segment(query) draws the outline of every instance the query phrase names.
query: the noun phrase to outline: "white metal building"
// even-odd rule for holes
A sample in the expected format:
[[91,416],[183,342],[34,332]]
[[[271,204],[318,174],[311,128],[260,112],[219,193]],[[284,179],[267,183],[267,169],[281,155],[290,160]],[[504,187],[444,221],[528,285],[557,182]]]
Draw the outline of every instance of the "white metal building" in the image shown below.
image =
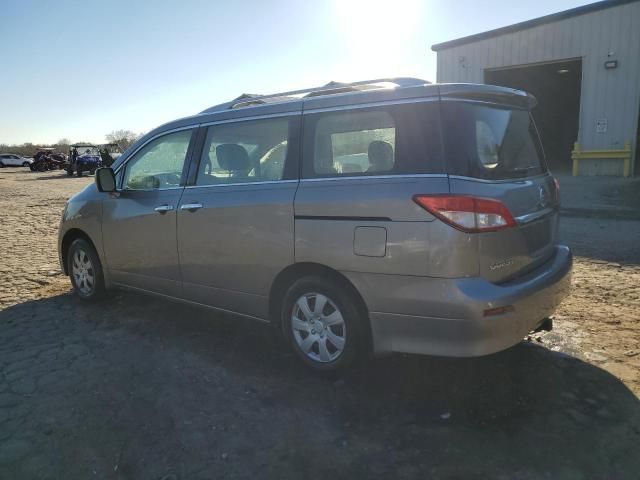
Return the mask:
[[640,174],[637,151],[638,147],[640,104],[640,0],[610,0],[599,2],[482,33],[434,45],[432,49],[437,52],[437,80],[441,83],[456,82],[489,83],[527,90],[538,98],[539,103],[534,112],[549,161],[553,169],[568,171],[579,166],[579,175],[605,175]]

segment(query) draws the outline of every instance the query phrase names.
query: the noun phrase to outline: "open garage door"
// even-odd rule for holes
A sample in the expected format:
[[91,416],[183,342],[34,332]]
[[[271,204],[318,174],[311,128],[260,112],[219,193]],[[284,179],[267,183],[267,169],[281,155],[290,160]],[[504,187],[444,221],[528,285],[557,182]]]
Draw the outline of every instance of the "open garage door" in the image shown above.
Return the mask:
[[549,166],[555,172],[571,172],[571,152],[578,137],[582,70],[582,59],[573,59],[549,63],[485,70],[485,83],[524,90],[533,94],[538,100],[538,105],[533,111],[534,118],[538,127]]

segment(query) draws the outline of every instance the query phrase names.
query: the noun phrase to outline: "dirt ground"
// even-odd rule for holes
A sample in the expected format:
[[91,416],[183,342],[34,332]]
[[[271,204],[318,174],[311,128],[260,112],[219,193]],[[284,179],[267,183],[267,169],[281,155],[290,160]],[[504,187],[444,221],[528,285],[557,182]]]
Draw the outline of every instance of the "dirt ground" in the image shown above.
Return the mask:
[[451,359],[401,355],[373,360],[339,378],[315,377],[271,340],[267,327],[243,320],[133,294],[117,293],[100,305],[84,305],[70,294],[68,279],[59,274],[56,249],[56,231],[65,200],[93,179],[66,178],[63,172],[32,173],[25,169],[0,169],[0,478],[51,479],[63,478],[154,479],[266,478],[283,479],[317,478],[552,479],[636,479],[640,473],[640,222],[567,217],[562,219],[562,236],[575,252],[574,291],[558,310],[553,332],[535,335],[505,352],[477,359]]

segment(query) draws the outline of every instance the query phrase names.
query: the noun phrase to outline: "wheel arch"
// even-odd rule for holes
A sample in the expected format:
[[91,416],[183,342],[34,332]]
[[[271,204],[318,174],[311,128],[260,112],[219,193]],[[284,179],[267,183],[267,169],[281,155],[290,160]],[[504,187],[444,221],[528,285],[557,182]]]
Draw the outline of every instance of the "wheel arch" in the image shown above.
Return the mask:
[[341,286],[347,291],[354,300],[364,322],[364,327],[366,331],[366,341],[367,347],[370,351],[373,345],[371,328],[367,306],[361,294],[350,280],[340,272],[330,267],[321,264],[310,262],[301,262],[290,265],[281,271],[276,277],[272,283],[269,294],[269,319],[274,326],[279,330],[280,320],[281,305],[287,290],[294,282],[300,278],[307,276],[318,276],[326,279]]
[[86,232],[80,229],[76,228],[70,228],[64,235],[61,244],[61,255],[63,271],[65,275],[69,275],[67,263],[69,249],[72,243],[77,239],[81,238],[88,242],[94,249],[100,259],[100,255],[97,248],[95,243]]

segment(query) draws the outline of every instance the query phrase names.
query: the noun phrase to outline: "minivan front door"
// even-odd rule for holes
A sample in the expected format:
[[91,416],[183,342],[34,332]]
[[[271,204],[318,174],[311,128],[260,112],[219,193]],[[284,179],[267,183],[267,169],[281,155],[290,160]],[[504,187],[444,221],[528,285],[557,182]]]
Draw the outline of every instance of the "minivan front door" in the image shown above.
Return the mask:
[[184,298],[199,303],[267,320],[269,290],[276,275],[294,260],[293,205],[297,184],[296,149],[291,142],[299,123],[299,115],[213,125],[208,128],[199,162],[194,162],[195,184],[186,188],[177,213],[179,254],[183,281]]
[[176,213],[184,188],[184,172],[193,130],[189,129],[167,134],[150,141],[128,160],[119,174],[121,188],[118,193],[105,199],[103,205],[103,240],[107,266],[111,280],[115,283],[177,297],[181,296],[181,283],[176,234]]

